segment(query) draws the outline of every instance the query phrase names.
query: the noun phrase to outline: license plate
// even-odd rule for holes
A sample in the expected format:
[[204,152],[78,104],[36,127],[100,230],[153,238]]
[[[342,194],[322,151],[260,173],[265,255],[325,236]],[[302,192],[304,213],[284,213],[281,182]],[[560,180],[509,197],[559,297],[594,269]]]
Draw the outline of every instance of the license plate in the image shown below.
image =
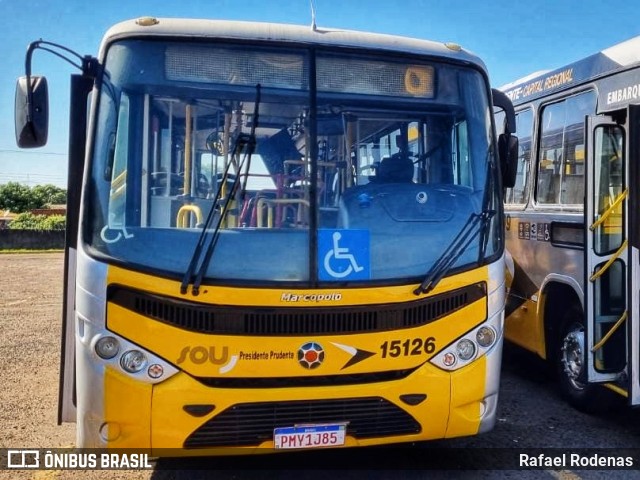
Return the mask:
[[274,431],[274,443],[276,449],[303,449],[342,446],[345,442],[346,424],[315,424],[313,425],[303,425],[288,427],[276,428]]

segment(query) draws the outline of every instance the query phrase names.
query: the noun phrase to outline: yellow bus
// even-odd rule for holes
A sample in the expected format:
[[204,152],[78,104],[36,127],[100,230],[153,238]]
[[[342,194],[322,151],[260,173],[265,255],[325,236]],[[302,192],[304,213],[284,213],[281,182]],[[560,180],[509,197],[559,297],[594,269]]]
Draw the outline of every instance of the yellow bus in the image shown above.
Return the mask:
[[554,363],[560,390],[569,402],[581,410],[593,411],[605,408],[613,397],[603,387],[624,397],[631,406],[640,404],[640,354],[638,308],[638,208],[634,185],[638,175],[638,106],[640,102],[640,36],[559,68],[534,74],[501,87],[515,105],[520,149],[515,186],[506,191],[506,231],[509,271],[512,277],[507,300],[506,339]]
[[[502,186],[510,184],[510,161],[517,146],[513,109],[505,94],[491,90],[483,62],[459,46],[385,35],[289,25],[201,20],[142,18],[117,24],[106,33],[98,57],[81,57],[82,74],[72,77],[66,300],[60,394],[60,421],[76,421],[78,447],[150,449],[154,454],[210,455],[328,447],[353,447],[473,435],[490,430],[496,421],[505,300]],[[31,53],[39,47],[74,55],[49,42],[37,41],[28,49],[27,75],[17,83],[16,128],[19,146],[40,146],[47,137],[46,79],[31,75]],[[496,134],[492,111],[496,105],[508,111],[508,127]]]

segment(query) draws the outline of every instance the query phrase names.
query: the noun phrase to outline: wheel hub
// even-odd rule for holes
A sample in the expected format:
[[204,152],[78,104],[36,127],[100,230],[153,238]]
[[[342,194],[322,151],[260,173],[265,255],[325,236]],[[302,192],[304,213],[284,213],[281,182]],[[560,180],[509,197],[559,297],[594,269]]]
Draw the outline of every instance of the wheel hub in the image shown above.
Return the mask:
[[568,332],[563,341],[561,360],[564,371],[570,383],[577,389],[583,389],[584,385],[579,379],[583,371],[584,365],[584,334],[583,330],[573,330]]

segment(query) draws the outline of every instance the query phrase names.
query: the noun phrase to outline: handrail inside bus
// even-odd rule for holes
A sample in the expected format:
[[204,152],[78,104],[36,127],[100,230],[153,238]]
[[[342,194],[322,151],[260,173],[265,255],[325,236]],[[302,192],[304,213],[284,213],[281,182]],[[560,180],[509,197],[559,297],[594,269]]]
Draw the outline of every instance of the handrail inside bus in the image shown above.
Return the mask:
[[600,277],[600,276],[604,274],[607,269],[613,264],[628,246],[628,241],[629,240],[625,239],[621,246],[612,256],[606,263],[605,265],[592,275],[589,279],[592,283]]
[[615,209],[622,201],[628,197],[628,189],[625,189],[616,199],[602,215],[599,219],[594,222],[589,228],[592,232],[593,231],[606,220]]
[[300,199],[293,198],[289,199],[271,199],[262,197],[258,199],[257,206],[257,228],[265,228],[264,215],[264,208],[267,207],[267,217],[266,228],[272,228],[280,225],[274,225],[274,206],[293,207],[296,218],[297,225],[299,226],[304,223],[304,212],[302,207],[310,208],[310,203],[308,200],[300,198]]
[[176,222],[178,228],[185,228],[189,227],[189,220],[188,213],[191,212],[196,215],[196,219],[197,225],[202,224],[203,220],[202,212],[199,206],[195,205],[187,204],[189,205],[184,205],[179,209]]
[[592,347],[591,352],[595,352],[601,348],[609,339],[613,334],[628,317],[628,311],[625,311],[620,318],[616,323],[606,334],[597,344]]

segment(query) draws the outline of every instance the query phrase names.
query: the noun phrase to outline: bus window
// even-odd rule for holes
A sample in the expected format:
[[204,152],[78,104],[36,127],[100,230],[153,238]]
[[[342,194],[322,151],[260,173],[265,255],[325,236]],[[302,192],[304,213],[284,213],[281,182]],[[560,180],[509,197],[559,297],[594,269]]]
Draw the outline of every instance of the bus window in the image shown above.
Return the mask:
[[571,205],[582,204],[584,192],[584,117],[595,112],[596,95],[592,90],[544,107],[542,111],[541,130],[536,197],[538,204],[567,204]]
[[118,114],[118,123],[120,127],[117,134],[113,133],[110,135],[109,148],[109,166],[105,170],[105,175],[111,183],[109,208],[108,213],[108,223],[110,227],[121,226],[126,224],[125,213],[127,178],[127,164],[129,144],[128,128],[129,110],[129,97],[124,93],[120,100],[120,104]]
[[[385,159],[397,158],[401,156],[407,159],[405,166],[410,169],[408,162],[419,162],[420,152],[424,150],[424,132],[419,136],[419,121],[402,121],[399,125],[397,119],[389,122],[391,130],[380,132],[383,122],[379,119],[363,119],[358,122],[358,132],[361,137],[358,141],[358,176],[356,184],[361,185],[367,183],[381,172],[380,168]],[[406,179],[411,181],[415,174]]]
[[[615,260],[600,277],[595,280],[593,301],[596,324],[594,334],[596,343],[600,342],[605,336],[611,335],[610,340],[605,342],[602,347],[594,352],[595,358],[594,367],[600,372],[613,372],[620,371],[625,366],[626,352],[624,329],[613,329],[615,323],[625,311],[626,302],[627,276],[625,265],[621,260]],[[605,261],[596,268],[604,268]]]
[[[609,210],[622,192],[623,186],[623,132],[621,128],[616,126],[607,125],[598,127],[595,132],[594,165],[594,202],[597,218],[592,219],[592,222],[597,220]],[[613,252],[621,246],[623,239],[623,203],[619,203],[608,216],[607,220],[596,227],[594,242],[596,254],[603,255]]]
[[452,152],[454,152],[453,173],[454,177],[452,182],[457,185],[471,186],[471,171],[469,159],[469,150],[467,126],[466,120],[455,125],[453,133],[453,139]]

